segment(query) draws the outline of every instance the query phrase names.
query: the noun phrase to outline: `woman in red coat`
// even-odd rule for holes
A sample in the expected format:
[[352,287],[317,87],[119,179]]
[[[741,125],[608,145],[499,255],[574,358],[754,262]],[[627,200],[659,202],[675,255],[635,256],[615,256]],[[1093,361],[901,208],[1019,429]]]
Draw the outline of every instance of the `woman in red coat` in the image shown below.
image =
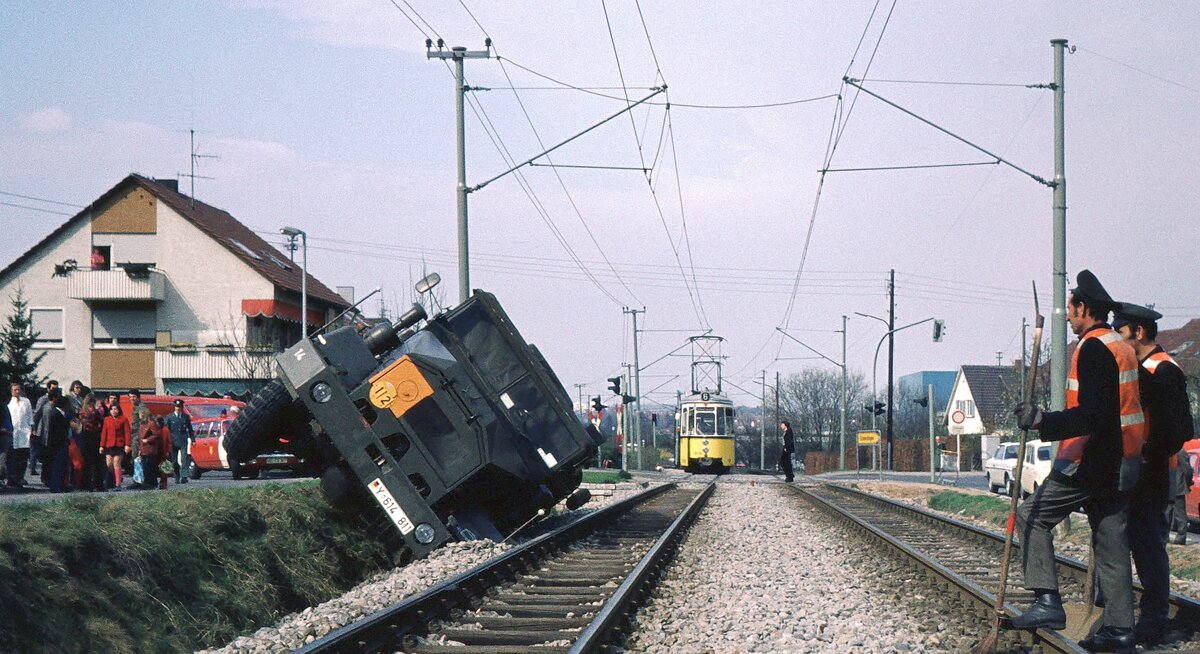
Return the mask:
[[104,421],[99,451],[105,456],[106,467],[112,471],[114,483],[112,490],[121,491],[122,463],[125,454],[131,451],[130,428],[130,421],[123,413],[121,406],[118,402],[110,408],[110,414]]

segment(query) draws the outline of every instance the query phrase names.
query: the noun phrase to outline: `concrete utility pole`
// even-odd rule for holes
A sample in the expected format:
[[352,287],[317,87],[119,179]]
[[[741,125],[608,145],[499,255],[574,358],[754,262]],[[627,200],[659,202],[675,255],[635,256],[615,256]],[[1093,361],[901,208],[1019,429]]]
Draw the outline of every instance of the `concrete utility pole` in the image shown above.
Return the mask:
[[765,369],[762,373],[761,382],[762,389],[761,394],[761,408],[760,431],[760,470],[765,470],[765,430],[766,418],[765,373]]
[[846,350],[847,324],[848,317],[843,314],[842,343],[842,362],[841,367],[842,371],[841,390],[840,423],[840,437],[839,468],[840,472],[845,470],[845,450],[847,427],[847,383]]
[[935,461],[936,454],[934,444],[934,405],[933,386],[929,383],[927,396],[928,410],[928,419],[929,425],[928,429],[930,460],[930,479],[931,483],[936,482],[936,472],[937,465]]
[[1066,348],[1067,340],[1065,318],[1066,296],[1066,193],[1064,135],[1064,52],[1068,39],[1055,39],[1051,41],[1054,51],[1054,153],[1055,165],[1053,215],[1053,310],[1051,318],[1051,391],[1050,410],[1062,410],[1065,405],[1066,377]]
[[1022,341],[1022,346],[1021,350],[1022,354],[1021,361],[1021,389],[1026,387],[1027,362],[1026,355],[1026,339],[1027,319],[1022,316],[1022,329],[1021,333]]
[[623,312],[632,315],[633,337],[633,353],[634,357],[633,372],[633,385],[629,387],[635,399],[634,404],[633,427],[635,441],[638,445],[637,465],[638,469],[642,469],[642,458],[641,449],[642,441],[640,431],[640,375],[637,318],[637,313],[644,313],[645,309],[640,310],[623,308]]
[[436,51],[432,50],[433,41],[426,39],[427,59],[454,59],[456,86],[455,105],[456,113],[457,169],[457,209],[459,288],[460,302],[464,302],[470,297],[467,196],[469,192],[466,181],[465,132],[464,107],[465,92],[471,89],[464,85],[464,60],[470,58],[490,58],[490,48],[491,42],[490,38],[485,41],[487,49],[483,51],[468,51],[465,47],[457,46],[445,51],[443,41],[438,38]]
[[579,404],[581,415],[585,420],[588,414],[588,407],[584,404],[583,395],[583,389],[585,384],[576,383],[574,385],[577,389],[579,400]]
[[892,268],[889,277],[889,321],[888,326],[889,330],[888,339],[889,344],[888,357],[888,383],[886,420],[887,440],[887,469],[892,471],[893,443],[893,407],[894,371],[894,345],[895,323],[895,272]]
[[[622,457],[622,470],[627,469],[628,454],[630,439],[630,414],[629,407],[624,403],[624,399],[620,398],[622,402],[623,438]],[[624,377],[623,388],[630,388],[632,374],[631,369],[633,364],[625,364],[626,371]]]

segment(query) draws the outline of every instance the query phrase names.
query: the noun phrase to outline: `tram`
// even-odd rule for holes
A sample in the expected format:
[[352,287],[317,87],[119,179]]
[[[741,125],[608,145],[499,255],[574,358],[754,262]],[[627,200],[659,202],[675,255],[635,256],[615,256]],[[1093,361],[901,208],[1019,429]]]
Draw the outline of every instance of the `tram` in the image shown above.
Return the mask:
[[681,393],[676,413],[676,462],[686,471],[696,473],[721,474],[735,466],[734,403],[722,393],[720,344],[723,338],[707,335],[692,337],[691,392],[684,397]]
[[706,390],[692,393],[680,402],[676,416],[676,423],[678,432],[676,458],[681,468],[694,473],[723,474],[735,465],[734,411],[732,400]]

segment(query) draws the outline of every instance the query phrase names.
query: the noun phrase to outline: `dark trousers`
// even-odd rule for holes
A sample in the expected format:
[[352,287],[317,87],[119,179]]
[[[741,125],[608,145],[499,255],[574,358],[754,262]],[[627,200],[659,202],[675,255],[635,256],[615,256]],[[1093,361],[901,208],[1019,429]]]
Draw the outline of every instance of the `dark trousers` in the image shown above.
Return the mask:
[[86,433],[81,434],[80,445],[81,453],[83,460],[83,471],[82,488],[89,490],[103,490],[105,486],[105,478],[106,470],[104,464],[104,457],[99,453],[100,441],[100,433]]
[[783,452],[780,457],[779,464],[780,469],[784,472],[786,480],[790,482],[794,479],[794,472],[791,458],[791,454],[787,452]]
[[45,474],[45,469],[49,469],[47,484],[52,492],[61,492],[69,487],[68,476],[72,471],[72,465],[69,452],[69,441],[65,440],[49,454],[49,461],[43,466]]
[[1133,628],[1132,571],[1127,525],[1128,495],[1095,499],[1088,491],[1062,483],[1051,476],[1040,486],[1035,494],[1018,508],[1017,519],[1023,560],[1025,588],[1057,591],[1059,587],[1056,571],[1052,529],[1076,510],[1085,510],[1092,529],[1097,571],[1106,597],[1102,625],[1124,628]]
[[1165,621],[1168,617],[1169,603],[1169,561],[1166,547],[1170,530],[1167,514],[1168,499],[1163,488],[1163,492],[1134,491],[1129,506],[1127,531],[1133,558],[1139,579],[1144,588],[1140,602],[1141,614],[1138,622],[1149,624]]
[[38,465],[41,455],[41,451],[43,447],[40,435],[35,430],[30,439],[30,443],[28,465],[28,475],[34,475],[38,474]]
[[25,482],[25,474],[30,452],[30,448],[12,448],[9,454],[6,473],[8,486],[23,486]]
[[1189,529],[1189,521],[1186,510],[1186,495],[1177,495],[1171,505],[1168,507],[1170,530],[1182,535],[1186,536]]
[[161,462],[157,454],[152,455],[143,455],[140,457],[144,479],[139,487],[145,490],[153,489],[158,487],[160,474],[159,469]]

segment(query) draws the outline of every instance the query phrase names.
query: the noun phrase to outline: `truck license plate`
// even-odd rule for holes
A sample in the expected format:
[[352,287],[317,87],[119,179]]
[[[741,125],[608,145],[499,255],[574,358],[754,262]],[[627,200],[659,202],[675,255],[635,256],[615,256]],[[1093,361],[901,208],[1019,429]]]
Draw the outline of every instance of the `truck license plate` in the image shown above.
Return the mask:
[[367,485],[373,496],[377,500],[388,516],[392,520],[403,535],[407,535],[415,529],[414,525],[379,477]]

